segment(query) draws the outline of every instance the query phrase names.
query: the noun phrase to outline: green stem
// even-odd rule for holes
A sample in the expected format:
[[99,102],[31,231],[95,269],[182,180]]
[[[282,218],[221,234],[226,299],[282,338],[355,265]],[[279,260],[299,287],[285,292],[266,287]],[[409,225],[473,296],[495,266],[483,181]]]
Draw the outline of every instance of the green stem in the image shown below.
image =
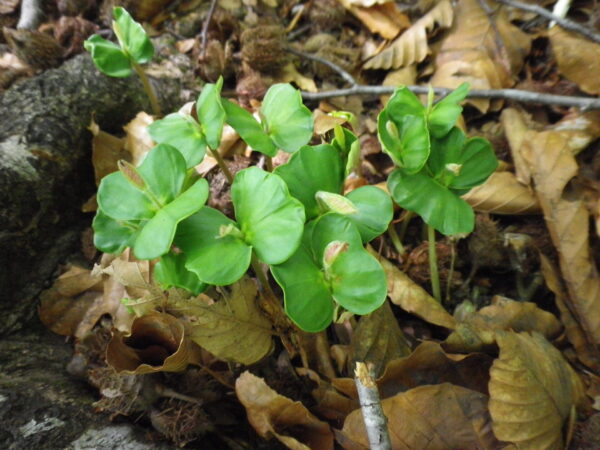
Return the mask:
[[268,172],[273,172],[273,161],[271,156],[265,155],[265,159],[266,167]]
[[219,167],[231,185],[233,182],[233,176],[229,169],[228,168],[224,160],[218,151],[219,150],[213,150],[212,148],[208,147],[211,154],[215,159],[216,160]]
[[451,284],[454,272],[455,262],[456,258],[455,243],[453,240],[451,243],[451,261],[449,273],[446,286],[446,291],[445,296],[447,305],[450,301]]
[[133,63],[133,68],[140,78],[145,92],[149,99],[151,106],[154,115],[158,117],[162,117],[161,109],[155,92],[145,72],[141,66],[137,63]]
[[405,237],[407,229],[411,219],[413,218],[414,214],[412,211],[406,211],[406,214],[402,222],[400,231],[399,235],[399,239],[402,241]]
[[388,234],[396,250],[399,254],[399,255],[403,255],[405,252],[405,248],[404,248],[400,238],[399,238],[394,222],[392,221],[389,225],[388,230]]
[[253,251],[251,259],[251,265],[263,289],[268,293],[270,298],[275,299],[277,298],[272,290],[267,278],[255,253]]
[[435,238],[435,231],[433,227],[427,224],[428,238],[429,260],[431,283],[434,298],[441,304],[441,296],[440,283],[437,262],[437,258]]

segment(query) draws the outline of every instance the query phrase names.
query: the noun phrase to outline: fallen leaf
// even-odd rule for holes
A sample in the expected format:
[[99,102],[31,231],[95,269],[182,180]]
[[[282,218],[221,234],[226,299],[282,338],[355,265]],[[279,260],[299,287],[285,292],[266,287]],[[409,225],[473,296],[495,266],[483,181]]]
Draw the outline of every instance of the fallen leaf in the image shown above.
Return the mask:
[[353,334],[351,347],[353,351],[350,367],[355,367],[357,361],[368,363],[374,377],[379,377],[389,361],[410,354],[410,348],[394,315],[388,302],[385,302],[382,306],[372,313],[361,318]]
[[314,123],[314,133],[318,135],[322,135],[329,131],[333,130],[336,125],[341,125],[347,122],[347,119],[343,117],[337,117],[329,114],[317,108],[313,111]]
[[178,319],[172,315],[156,312],[152,312],[134,320],[131,328],[131,332],[127,334],[115,330],[106,350],[106,359],[108,364],[118,372],[129,374],[143,374],[159,372],[181,372],[190,364],[198,363],[201,359],[200,348],[186,336],[184,324]]
[[271,324],[258,307],[256,298],[258,293],[255,283],[247,277],[233,285],[230,295],[209,306],[201,302],[189,301],[186,306],[186,310],[180,310],[190,316],[190,335],[192,340],[212,353],[220,359],[231,360],[244,364],[252,364],[260,360],[271,351],[273,345]]
[[124,147],[125,140],[100,130],[99,125],[92,120],[88,128],[92,134],[92,162],[94,169],[96,186],[98,186],[102,178],[118,169],[117,162],[122,159],[128,159],[128,154]]
[[388,284],[388,295],[391,301],[406,311],[416,315],[426,321],[433,324],[451,329],[454,329],[456,325],[454,318],[445,310],[443,306],[427,293],[424,289],[414,282],[404,273],[389,261],[378,255],[370,246],[368,249],[379,261],[385,272]]
[[[399,69],[388,72],[382,83],[383,86],[391,86],[395,87],[403,85],[412,85],[416,83],[417,77],[417,70],[415,64],[411,64],[406,66]],[[380,95],[380,101],[384,107],[391,96],[391,95]],[[376,130],[376,127],[373,128]]]
[[280,71],[275,81],[282,83],[294,83],[301,89],[305,91],[312,92],[317,92],[318,89],[313,79],[307,77],[298,72],[294,64],[290,62],[283,67]]
[[562,434],[562,428],[573,407],[577,405],[583,397],[583,389],[579,378],[563,358],[562,354],[539,333],[530,334],[500,331],[495,334],[500,351],[499,356],[494,362],[490,371],[489,389],[490,393],[489,409],[493,422],[494,434],[501,440],[514,443],[520,448],[532,448],[557,449],[564,448],[564,438]]
[[519,302],[496,295],[492,300],[492,304],[466,317],[465,321],[460,323],[454,332],[450,334],[444,342],[444,348],[453,352],[466,352],[479,351],[496,344],[496,331],[501,330],[528,331],[538,332],[549,339],[557,336],[561,329],[561,325],[554,315],[539,308],[534,302]]
[[59,276],[54,282],[53,287],[57,292],[59,294],[66,297],[71,297],[89,290],[92,290],[98,292],[102,292],[102,279],[100,276],[92,274],[90,270],[77,266],[73,266],[68,270]]
[[596,76],[590,76],[590,74],[596,74],[600,72],[600,44],[593,42],[586,38],[575,33],[565,30],[559,26],[553,26],[548,32],[548,34],[557,63],[559,72],[571,81],[577,84],[581,90],[589,94],[595,95],[600,93],[600,78]]
[[125,140],[125,148],[131,156],[131,162],[137,167],[143,160],[147,154],[155,145],[148,132],[147,127],[154,122],[153,117],[142,111],[138,113],[134,119],[124,126],[124,129],[126,133]]
[[83,294],[77,298],[67,297],[62,296],[55,290],[51,288],[43,292],[40,296],[40,305],[38,309],[38,315],[42,323],[53,332],[63,336],[71,336],[75,335],[78,327],[87,312],[98,297],[102,297],[101,293],[91,291]]
[[360,20],[372,33],[378,33],[385,39],[393,39],[404,29],[410,27],[410,22],[407,16],[401,12],[394,2],[389,1],[379,2],[368,2],[372,4],[367,7],[359,5],[355,0],[338,0],[341,4]]
[[532,190],[518,181],[513,173],[504,171],[502,172],[495,172],[489,177],[485,183],[474,188],[461,198],[467,201],[477,212],[483,212],[497,214],[524,215],[527,214],[538,214],[542,211],[539,202]]
[[[248,420],[258,434],[264,438],[269,439],[273,436],[289,448],[295,450],[321,449],[325,450],[333,449],[333,435],[327,423],[321,421],[311,414],[302,403],[280,395],[268,386],[263,379],[257,377],[246,370],[236,381],[235,388],[237,397],[246,409]],[[288,434],[293,431],[293,437]]]
[[418,63],[423,61],[430,51],[427,40],[427,32],[433,30],[436,24],[442,28],[447,28],[451,26],[453,19],[453,9],[449,0],[442,0],[406,30],[385,49],[366,62],[363,67],[366,69],[396,69]]
[[307,363],[307,367],[313,368],[316,372],[330,379],[336,377],[336,373],[330,353],[330,347],[326,332],[310,333],[299,330],[295,333],[297,340],[297,345],[302,356],[304,362]]
[[[502,444],[496,438],[492,430],[490,417],[487,409],[488,397],[481,393],[447,383],[438,385],[422,386],[381,401],[383,412],[387,416],[392,449],[403,449],[500,448]],[[361,409],[353,412],[346,418],[342,432],[355,442],[368,448],[368,443]]]
[[501,114],[501,123],[510,146],[511,154],[515,167],[515,175],[518,182],[525,186],[531,185],[531,175],[529,166],[526,162],[522,153],[522,147],[523,143],[528,138],[527,134],[532,132],[526,123],[525,116],[519,110],[512,108],[505,108]]
[[[449,34],[444,40],[435,61],[436,69],[431,81],[434,86],[456,88],[463,82],[469,82],[472,89],[496,89],[509,87],[514,84],[514,78],[522,68],[525,56],[529,53],[531,37],[509,22],[504,7],[498,7],[491,17],[485,12],[478,0],[462,0],[457,4],[455,14],[456,19]],[[486,112],[490,107],[490,99],[469,99],[466,100],[482,112]]]

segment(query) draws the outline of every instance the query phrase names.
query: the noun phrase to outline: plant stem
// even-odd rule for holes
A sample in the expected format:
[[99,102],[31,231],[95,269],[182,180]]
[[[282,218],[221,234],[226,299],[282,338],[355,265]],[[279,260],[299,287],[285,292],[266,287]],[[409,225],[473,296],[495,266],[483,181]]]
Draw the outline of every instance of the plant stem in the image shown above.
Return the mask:
[[140,78],[145,92],[149,99],[154,115],[158,117],[162,117],[161,109],[155,92],[145,72],[141,66],[137,63],[133,63],[133,68]]
[[273,172],[273,161],[271,156],[265,155],[265,161],[266,167],[268,172]]
[[224,160],[218,151],[219,150],[213,150],[212,148],[208,147],[211,153],[211,154],[215,159],[216,160],[219,167],[231,185],[233,182],[233,176],[229,169],[228,168]]
[[431,283],[434,298],[441,304],[441,294],[439,276],[437,262],[437,257],[435,241],[435,229],[431,226],[427,224],[428,238],[429,260]]
[[251,265],[264,291],[266,291],[272,299],[276,299],[274,292],[273,292],[261,266],[260,262],[256,256],[253,251],[251,259]]
[[395,225],[393,221],[391,221],[388,228],[388,234],[396,250],[399,254],[399,255],[403,255],[405,252],[405,250],[396,230],[396,229]]
[[406,211],[406,214],[402,222],[401,229],[400,228],[399,238],[401,241],[404,240],[406,233],[407,229],[411,219],[413,218],[414,214],[412,211]]
[[448,304],[450,301],[450,297],[452,278],[453,278],[455,262],[456,258],[455,243],[454,241],[451,241],[451,261],[449,273],[446,286],[446,288],[445,299]]

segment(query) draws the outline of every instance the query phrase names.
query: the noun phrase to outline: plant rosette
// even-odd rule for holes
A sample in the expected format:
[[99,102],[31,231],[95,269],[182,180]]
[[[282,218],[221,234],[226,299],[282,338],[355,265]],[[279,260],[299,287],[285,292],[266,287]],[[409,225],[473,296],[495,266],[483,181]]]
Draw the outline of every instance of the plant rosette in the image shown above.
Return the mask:
[[118,39],[119,45],[105,39],[98,35],[93,35],[84,42],[85,49],[89,51],[96,66],[104,73],[109,76],[123,78],[131,75],[134,64],[143,64],[149,62],[154,54],[154,48],[141,24],[135,21],[123,7],[114,7],[113,12],[113,29]]
[[201,281],[215,285],[229,285],[240,279],[249,268],[253,252],[262,261],[268,264],[280,264],[289,258],[299,246],[304,226],[305,217],[303,205],[290,195],[288,188],[280,177],[256,167],[250,167],[237,173],[231,188],[231,194],[236,220],[232,220],[216,209],[205,207],[195,214],[182,222],[178,227],[175,242],[185,255],[187,260],[185,267],[196,274]]
[[387,295],[387,284],[385,274],[379,262],[364,249],[359,231],[349,218],[335,213],[328,213],[308,223],[303,236],[302,243],[294,254],[282,264],[269,266],[273,276],[284,292],[285,313],[303,330],[309,332],[318,332],[327,328],[334,318],[334,312],[336,304],[355,314],[368,314],[380,307]]
[[99,208],[93,223],[94,234],[94,245],[105,253],[120,253],[127,247],[132,247],[137,259],[153,259],[161,256],[169,251],[179,222],[195,213],[202,208],[208,197],[208,182],[203,179],[193,180],[189,177],[184,158],[178,150],[165,144],[160,144],[152,149],[139,167],[135,168],[130,163],[120,162],[120,170],[104,177],[100,184],[97,196]]

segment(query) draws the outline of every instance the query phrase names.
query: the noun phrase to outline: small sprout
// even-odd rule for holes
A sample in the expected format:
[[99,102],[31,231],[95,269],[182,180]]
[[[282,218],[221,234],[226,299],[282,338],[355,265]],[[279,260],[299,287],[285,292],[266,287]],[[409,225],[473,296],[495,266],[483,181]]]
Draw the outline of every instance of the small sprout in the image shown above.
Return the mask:
[[449,163],[445,165],[445,169],[452,173],[453,175],[458,176],[460,175],[461,167],[462,169],[462,164],[450,163]]
[[219,233],[218,237],[223,238],[227,236],[231,236],[235,238],[242,239],[243,239],[243,233],[234,224],[230,223],[229,224],[225,224],[221,225],[219,229]]
[[399,138],[399,134],[397,126],[392,122],[390,121],[388,121],[385,126],[386,126],[386,129],[390,135],[394,138],[398,139]]
[[341,253],[348,251],[349,247],[349,243],[342,241],[331,241],[326,247],[324,251],[323,258],[323,267],[326,274],[328,273],[330,268],[334,263]]
[[343,215],[349,215],[358,213],[359,211],[351,201],[345,197],[338,194],[323,191],[319,191],[314,195],[323,212],[334,212]]

